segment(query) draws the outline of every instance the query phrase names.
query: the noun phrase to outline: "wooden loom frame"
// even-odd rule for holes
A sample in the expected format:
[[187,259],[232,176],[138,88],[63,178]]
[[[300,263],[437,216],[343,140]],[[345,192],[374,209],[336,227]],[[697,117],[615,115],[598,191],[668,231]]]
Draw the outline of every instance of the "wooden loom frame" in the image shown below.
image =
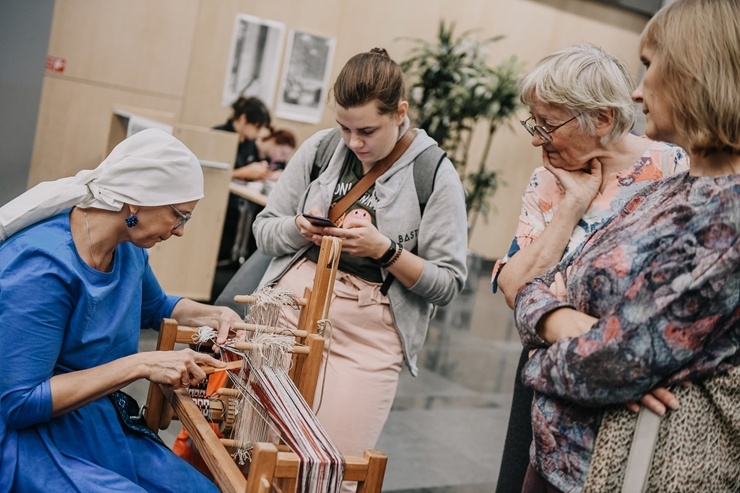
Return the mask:
[[[173,413],[178,417],[189,434],[221,491],[229,493],[266,493],[270,491],[275,480],[282,480],[286,482],[282,491],[294,491],[299,468],[299,457],[286,446],[277,446],[271,443],[256,443],[251,453],[252,458],[247,479],[189,394],[185,388],[173,392],[172,387],[150,383],[145,416],[148,426],[156,432],[168,426]],[[327,317],[339,260],[339,254],[332,256],[332,242],[341,242],[335,238],[324,237],[318,261],[313,287],[305,291],[299,321],[299,328],[306,330],[305,344],[309,347],[308,354],[294,354],[291,377],[310,407],[315,393],[323,357],[324,338],[320,333],[319,321]],[[362,457],[344,456],[345,466],[343,481],[358,481],[357,493],[380,493],[388,457],[379,450],[366,450]],[[164,319],[157,343],[157,350],[173,350],[176,343],[192,344],[192,329],[178,326],[176,320]]]

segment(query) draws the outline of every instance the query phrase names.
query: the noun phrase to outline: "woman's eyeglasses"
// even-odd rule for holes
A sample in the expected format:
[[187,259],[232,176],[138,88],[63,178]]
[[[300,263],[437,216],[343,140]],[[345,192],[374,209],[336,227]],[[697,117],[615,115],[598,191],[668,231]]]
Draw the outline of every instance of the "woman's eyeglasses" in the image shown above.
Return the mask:
[[536,133],[540,138],[546,142],[552,142],[552,138],[551,133],[576,119],[581,114],[579,114],[564,122],[553,127],[549,127],[534,124],[535,120],[533,116],[531,116],[527,119],[520,122],[532,137]]
[[172,205],[168,206],[179,216],[179,220],[173,229],[178,229],[185,226],[185,225],[192,217],[192,212],[184,214]]

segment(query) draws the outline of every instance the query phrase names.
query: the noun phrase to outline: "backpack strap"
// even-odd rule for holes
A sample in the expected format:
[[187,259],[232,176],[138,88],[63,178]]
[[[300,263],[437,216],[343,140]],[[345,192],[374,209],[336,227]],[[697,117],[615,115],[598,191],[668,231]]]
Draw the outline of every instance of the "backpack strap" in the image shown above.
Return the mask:
[[[446,156],[445,152],[435,145],[429,147],[419,154],[414,161],[413,174],[420,210],[422,217],[429,198],[433,191],[437,170]],[[335,150],[341,139],[340,128],[335,128],[324,136],[319,143],[310,175],[310,182],[314,181],[327,167]],[[434,165],[433,173],[429,172]]]
[[[446,154],[442,149],[435,145],[426,149],[415,158],[413,165],[413,171],[414,179],[419,205],[421,216],[423,217],[426,205],[433,191],[437,172],[442,162],[445,158]],[[380,290],[381,294],[386,295],[395,277],[389,273],[381,286]],[[419,249],[415,246],[410,252],[416,254]]]
[[336,148],[339,143],[341,136],[339,128],[335,128],[326,134],[319,143],[310,175],[310,182],[313,182],[327,167]]
[[[434,145],[429,147],[419,154],[414,161],[413,170],[414,179],[421,215],[423,217],[426,205],[433,191],[435,178],[439,167],[446,156],[445,152],[438,146]],[[432,167],[434,167],[431,173]]]

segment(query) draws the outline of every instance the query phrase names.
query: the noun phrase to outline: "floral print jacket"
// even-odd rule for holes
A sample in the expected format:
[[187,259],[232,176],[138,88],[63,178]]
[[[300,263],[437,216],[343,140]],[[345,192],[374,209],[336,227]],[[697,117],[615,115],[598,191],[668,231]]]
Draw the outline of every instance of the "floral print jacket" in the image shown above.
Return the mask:
[[[522,379],[536,391],[532,412],[534,440],[531,455],[532,464],[556,487],[566,492],[579,492],[586,476],[603,406],[637,400],[653,388],[706,377],[740,365],[740,176],[695,177],[684,172],[654,183],[638,192],[618,213],[584,243],[573,255],[543,276],[523,286],[516,299],[515,316],[520,336],[526,348],[537,349],[525,366]],[[564,338],[550,346],[536,334],[537,323],[552,310],[568,306],[599,319],[589,332],[577,338]],[[548,290],[556,272],[561,272],[567,280],[567,301],[561,301]]]

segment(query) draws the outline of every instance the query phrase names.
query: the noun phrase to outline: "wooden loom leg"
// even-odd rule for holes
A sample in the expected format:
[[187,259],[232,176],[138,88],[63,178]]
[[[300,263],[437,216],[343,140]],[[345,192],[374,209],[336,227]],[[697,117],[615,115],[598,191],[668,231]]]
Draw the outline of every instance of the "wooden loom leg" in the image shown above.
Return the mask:
[[328,314],[328,309],[331,299],[338,266],[341,248],[341,240],[333,237],[324,236],[317,264],[316,274],[306,308],[307,310],[306,325],[302,328],[310,333],[318,333],[318,321],[324,319]]
[[311,334],[306,338],[305,343],[309,348],[309,353],[303,358],[301,358],[301,372],[297,374],[294,380],[297,389],[305,399],[309,407],[313,406],[314,397],[318,386],[318,380],[323,360],[324,338],[316,334]]
[[246,493],[268,493],[275,476],[275,470],[278,458],[278,449],[273,443],[255,443],[251,453],[252,459],[248,476],[246,483]]
[[[145,418],[148,427],[157,433],[161,429],[166,429],[169,424],[171,417],[171,408],[167,402],[163,393],[159,385],[150,382],[149,387],[146,407]],[[158,336],[157,350],[173,350],[174,348],[177,335],[177,322],[172,319],[163,319]]]
[[365,450],[363,456],[367,461],[367,470],[365,480],[358,484],[357,493],[380,493],[381,491],[387,463],[387,457],[384,453],[377,450]]
[[175,391],[164,389],[165,394],[197,448],[208,468],[213,475],[216,483],[221,491],[227,493],[245,493],[247,485],[247,480],[205,418],[200,410],[190,397],[186,390],[182,389]]

